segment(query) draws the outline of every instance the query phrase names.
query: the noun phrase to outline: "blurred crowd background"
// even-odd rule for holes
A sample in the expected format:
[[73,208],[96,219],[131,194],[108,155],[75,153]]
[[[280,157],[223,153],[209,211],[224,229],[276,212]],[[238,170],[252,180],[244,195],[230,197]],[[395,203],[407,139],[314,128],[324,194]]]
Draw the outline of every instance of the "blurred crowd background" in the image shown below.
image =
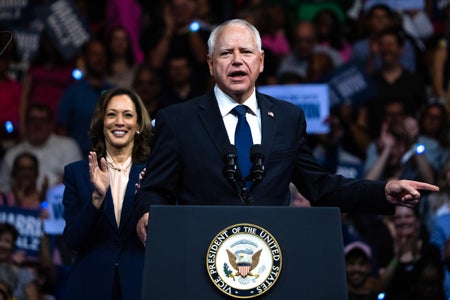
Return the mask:
[[[210,78],[206,59],[208,50],[206,42],[211,31],[217,24],[232,18],[243,18],[256,26],[261,35],[265,59],[264,71],[258,79],[258,86],[318,84],[333,87],[330,97],[330,110],[326,120],[328,132],[308,135],[308,142],[318,162],[331,172],[370,180],[409,179],[437,184],[442,189],[435,193],[424,194],[417,209],[399,207],[393,216],[342,214],[342,230],[345,249],[347,281],[350,299],[450,299],[450,88],[450,0],[163,0],[155,1],[133,0],[28,0],[16,1],[0,0],[0,51],[6,47],[0,56],[0,299],[61,299],[74,256],[59,237],[64,227],[60,202],[64,187],[61,182],[64,165],[87,156],[90,146],[87,133],[94,108],[104,90],[116,86],[132,88],[141,96],[153,120],[161,108],[191,99],[211,89],[214,84]],[[44,222],[35,251],[30,251],[32,242],[26,224],[17,217],[28,212]],[[291,186],[292,206],[309,206],[309,202]]]

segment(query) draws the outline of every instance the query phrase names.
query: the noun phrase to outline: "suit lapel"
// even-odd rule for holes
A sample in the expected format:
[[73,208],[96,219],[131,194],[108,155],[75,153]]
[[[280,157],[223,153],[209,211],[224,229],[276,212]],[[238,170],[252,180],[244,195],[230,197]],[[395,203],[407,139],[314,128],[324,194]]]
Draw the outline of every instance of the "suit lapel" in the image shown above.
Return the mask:
[[138,183],[139,175],[141,171],[145,166],[145,164],[132,164],[130,172],[129,179],[125,193],[124,199],[122,207],[120,226],[120,228],[124,228],[129,221],[130,218],[133,214],[134,203],[135,189],[135,184]]
[[115,218],[114,207],[112,197],[111,190],[112,189],[108,188],[104,201],[104,205],[103,210],[104,208],[104,214],[106,218],[111,224],[113,227],[117,229],[117,223]]
[[273,140],[275,136],[277,125],[276,119],[278,114],[273,110],[273,103],[268,100],[267,97],[259,93],[256,94],[257,97],[258,105],[260,109],[261,116],[261,120],[262,142],[261,142],[263,149],[265,158],[266,160],[271,150],[273,144]]
[[230,143],[217,102],[213,92],[209,92],[204,98],[204,101],[199,104],[199,116],[203,126],[212,142],[221,155],[228,144],[229,145]]
[[[145,167],[145,164],[132,164],[130,172],[129,179],[125,193],[124,200],[122,206],[121,216],[120,223],[120,228],[124,228],[127,223],[128,223],[130,218],[133,214],[134,202],[135,189],[135,185],[138,181],[140,171]],[[107,219],[113,227],[117,229],[117,224],[115,216],[114,207],[112,198],[111,189],[108,189],[107,193],[105,197],[104,209],[104,213]]]
[[[108,188],[105,197],[103,204],[103,214],[110,224],[115,228],[117,228],[117,224],[115,218],[114,210],[113,205],[112,196],[110,188]],[[86,181],[89,182],[90,188],[90,194],[92,194],[95,190],[96,189],[94,185],[91,181],[89,173],[88,165],[86,164],[87,171],[86,171],[84,176],[86,176]],[[91,201],[93,200],[88,200]]]

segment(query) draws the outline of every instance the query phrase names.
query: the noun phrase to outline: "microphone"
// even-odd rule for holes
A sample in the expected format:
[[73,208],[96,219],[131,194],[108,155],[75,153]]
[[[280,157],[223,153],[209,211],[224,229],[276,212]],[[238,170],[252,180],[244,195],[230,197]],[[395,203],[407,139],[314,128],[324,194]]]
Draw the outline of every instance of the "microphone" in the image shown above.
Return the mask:
[[226,149],[224,158],[225,162],[225,166],[223,172],[224,175],[227,180],[234,188],[238,194],[240,199],[244,206],[248,206],[248,194],[244,188],[245,184],[242,180],[242,176],[239,171],[237,164],[237,151],[235,145],[229,144]]
[[253,165],[251,169],[251,177],[254,183],[258,183],[262,180],[265,175],[265,169],[263,163],[264,158],[263,149],[262,145],[258,144],[256,144],[251,147],[250,152],[250,159]]
[[226,149],[224,158],[226,163],[224,168],[223,173],[227,180],[231,182],[236,182],[237,177],[238,173],[237,160],[237,152],[236,148],[233,144],[229,144]]

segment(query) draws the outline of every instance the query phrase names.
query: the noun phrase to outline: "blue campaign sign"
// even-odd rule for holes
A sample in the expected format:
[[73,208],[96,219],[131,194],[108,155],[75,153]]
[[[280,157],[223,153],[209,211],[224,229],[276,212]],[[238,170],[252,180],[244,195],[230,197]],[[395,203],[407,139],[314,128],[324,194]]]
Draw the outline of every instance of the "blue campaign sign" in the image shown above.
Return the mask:
[[356,106],[357,105],[376,96],[377,92],[376,86],[372,79],[358,66],[353,64],[345,64],[335,69],[328,77],[326,81],[329,85],[330,89],[330,106],[333,107],[343,103],[349,103]]
[[63,195],[65,187],[63,184],[59,184],[48,189],[46,197],[46,207],[49,213],[49,218],[44,221],[44,232],[48,234],[55,235],[62,234],[65,226],[65,221],[63,217],[64,209],[62,202]]
[[16,246],[18,250],[24,250],[28,256],[35,257],[39,256],[41,237],[43,233],[42,228],[42,221],[39,216],[41,211],[37,210],[31,210],[5,206],[0,206],[0,223],[9,223],[15,226],[19,233],[19,236],[17,240]]
[[36,15],[45,25],[47,31],[57,47],[62,56],[67,59],[73,58],[79,51],[83,44],[87,42],[90,38],[89,28],[85,19],[80,13],[77,8],[71,0],[58,0],[48,5],[43,6],[36,10]]
[[313,134],[325,133],[329,132],[329,127],[326,121],[330,113],[329,98],[329,89],[327,84],[290,84],[288,85],[276,85],[260,86],[257,88],[260,93],[266,94],[279,99],[288,101],[298,106],[304,110],[307,123],[307,132]]

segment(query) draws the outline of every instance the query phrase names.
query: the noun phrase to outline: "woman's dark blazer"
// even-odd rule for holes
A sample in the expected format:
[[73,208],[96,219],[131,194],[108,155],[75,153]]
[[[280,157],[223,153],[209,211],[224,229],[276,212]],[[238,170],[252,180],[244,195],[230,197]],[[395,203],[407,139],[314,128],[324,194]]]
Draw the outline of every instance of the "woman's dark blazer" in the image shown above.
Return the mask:
[[133,164],[130,173],[123,204],[120,223],[118,228],[115,218],[111,193],[109,188],[101,208],[97,209],[92,203],[92,195],[94,187],[90,179],[87,159],[66,165],[63,181],[65,188],[63,200],[64,210],[64,216],[66,223],[63,235],[65,242],[76,253],[76,259],[71,272],[65,294],[65,299],[106,299],[110,300],[112,295],[113,282],[116,270],[118,275],[122,292],[124,299],[136,300],[140,298],[144,260],[144,247],[137,237],[136,232],[136,221],[133,217],[135,206],[134,207],[135,185],[138,181],[139,174],[146,164]]

